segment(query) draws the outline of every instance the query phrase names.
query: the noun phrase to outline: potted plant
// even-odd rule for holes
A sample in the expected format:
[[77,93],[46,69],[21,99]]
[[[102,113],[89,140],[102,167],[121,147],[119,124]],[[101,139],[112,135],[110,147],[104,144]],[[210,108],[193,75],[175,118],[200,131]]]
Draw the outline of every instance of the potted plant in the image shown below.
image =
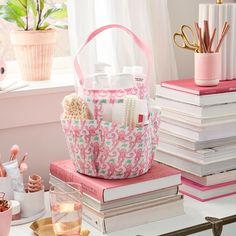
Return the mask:
[[[23,80],[46,80],[50,79],[52,65],[52,61],[56,42],[56,27],[67,28],[67,26],[58,23],[57,21],[67,17],[67,9],[65,4],[58,4],[52,7],[48,6],[45,0],[6,0],[5,4],[0,6],[0,17],[12,23],[15,23],[18,29],[11,32],[10,38],[14,48],[16,59],[20,68],[21,75]],[[50,18],[51,22],[48,22]]]

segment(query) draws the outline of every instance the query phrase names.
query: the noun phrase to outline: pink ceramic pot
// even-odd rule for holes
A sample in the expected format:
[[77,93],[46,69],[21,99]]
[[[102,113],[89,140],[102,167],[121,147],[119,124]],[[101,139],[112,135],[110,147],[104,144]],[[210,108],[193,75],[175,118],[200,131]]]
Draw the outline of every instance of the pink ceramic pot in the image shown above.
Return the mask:
[[0,212],[0,236],[8,236],[10,231],[11,222],[12,218],[12,210],[11,208],[6,211],[2,212]]
[[50,30],[26,31],[12,31],[10,37],[11,35],[11,43],[13,44],[15,53],[16,59],[20,68],[21,75],[23,80],[29,81],[42,80],[49,80],[51,75],[52,62],[53,58],[56,41],[56,29],[48,29]]

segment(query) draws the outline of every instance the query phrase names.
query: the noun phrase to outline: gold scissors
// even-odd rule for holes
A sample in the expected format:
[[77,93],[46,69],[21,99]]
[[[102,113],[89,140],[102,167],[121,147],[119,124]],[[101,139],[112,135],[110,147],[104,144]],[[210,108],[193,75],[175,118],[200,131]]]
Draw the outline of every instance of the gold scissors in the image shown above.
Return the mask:
[[175,33],[173,36],[174,43],[179,47],[185,49],[191,50],[197,52],[199,52],[199,48],[200,48],[198,44],[194,33],[191,27],[187,25],[181,25],[180,30],[180,32]]

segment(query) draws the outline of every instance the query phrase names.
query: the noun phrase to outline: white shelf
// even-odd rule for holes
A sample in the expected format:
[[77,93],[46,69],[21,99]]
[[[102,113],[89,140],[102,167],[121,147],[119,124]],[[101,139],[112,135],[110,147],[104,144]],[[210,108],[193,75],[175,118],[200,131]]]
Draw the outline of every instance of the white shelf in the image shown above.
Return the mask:
[[[198,224],[205,223],[205,216],[211,216],[220,218],[236,214],[236,195],[232,195],[230,196],[213,200],[205,203],[197,201],[186,196],[184,200],[184,205],[185,213],[184,215],[143,225],[142,225],[124,230],[111,233],[105,235],[114,236],[133,236],[138,235],[151,236],[155,236]],[[23,225],[17,226],[11,226],[10,236],[24,236],[33,235],[33,233],[29,227],[31,223]],[[225,226],[223,231],[222,236],[230,236],[235,235],[236,229],[236,223]],[[89,225],[85,222],[82,224],[91,231],[90,236],[95,236],[104,235]],[[48,197],[48,193],[46,193],[46,204],[47,212],[45,215],[45,217],[50,215]],[[212,232],[208,231],[201,232],[203,233],[194,234],[194,236],[210,236]]]

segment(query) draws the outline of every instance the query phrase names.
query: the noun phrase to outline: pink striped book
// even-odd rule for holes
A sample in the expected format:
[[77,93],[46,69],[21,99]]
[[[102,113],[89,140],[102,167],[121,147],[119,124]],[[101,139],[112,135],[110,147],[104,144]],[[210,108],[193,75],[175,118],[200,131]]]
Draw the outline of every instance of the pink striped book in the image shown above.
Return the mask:
[[203,202],[206,201],[212,200],[218,198],[228,196],[234,194],[236,194],[236,180],[219,184],[208,186],[204,186],[182,177],[182,184],[179,189],[181,193],[186,195]]
[[60,161],[55,161],[50,164],[50,174],[60,179],[65,182],[77,182],[82,184],[83,190],[85,193],[101,202],[106,202],[110,201],[153,191],[179,185],[181,182],[181,176],[180,171],[173,168],[160,163],[154,161],[151,169],[145,174],[141,176],[129,179],[121,180],[108,180],[91,177],[77,173],[75,168],[71,160],[64,160]]
[[204,95],[215,94],[219,93],[234,92],[236,91],[236,80],[230,80],[220,81],[220,82],[217,86],[209,87],[202,87],[195,85],[194,80],[195,79],[181,79],[183,80],[179,80],[165,81],[161,82],[161,86],[167,88],[192,94],[199,95],[199,96]]

